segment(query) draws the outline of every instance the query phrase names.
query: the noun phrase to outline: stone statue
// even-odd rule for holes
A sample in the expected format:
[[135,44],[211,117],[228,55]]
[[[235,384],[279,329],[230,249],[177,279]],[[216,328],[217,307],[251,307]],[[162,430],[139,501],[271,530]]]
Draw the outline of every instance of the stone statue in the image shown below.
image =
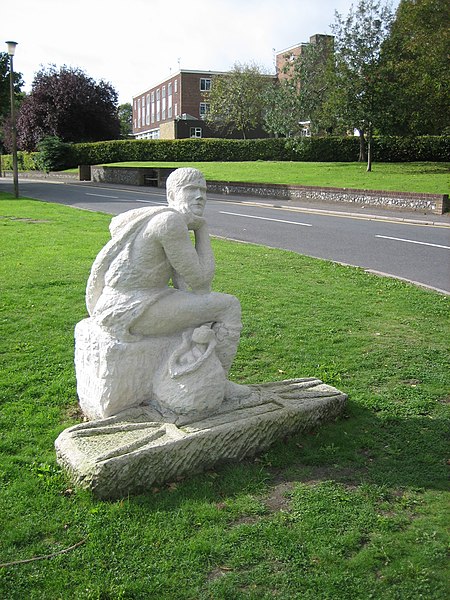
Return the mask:
[[[89,327],[101,332],[103,349],[93,343],[92,331],[86,340],[86,325],[78,327],[76,360],[80,403],[88,417],[102,418],[138,404],[147,403],[153,406],[167,419],[176,420],[179,415],[204,416],[216,409],[227,394],[248,394],[248,388],[231,384],[225,379],[236,353],[242,326],[240,303],[234,296],[210,291],[214,272],[214,259],[206,221],[203,216],[206,200],[206,182],[200,171],[192,168],[181,168],[173,172],[167,180],[167,207],[142,208],[128,211],[113,218],[110,226],[111,240],[99,253],[93,265],[87,286],[86,301],[90,316]],[[86,377],[92,359],[107,366],[100,377],[105,385]],[[122,376],[128,380],[129,392],[124,396]],[[141,360],[132,361],[137,349]],[[146,365],[142,365],[142,355],[147,357]],[[92,357],[100,351],[103,356]],[[125,363],[127,372],[121,372]]]
[[80,406],[88,420],[63,430],[55,442],[58,462],[66,469],[77,484],[92,491],[98,498],[116,498],[151,489],[154,484],[160,484],[215,465],[225,460],[240,460],[269,447],[275,441],[337,418],[344,410],[346,395],[313,377],[240,386],[229,381],[227,375],[236,352],[242,326],[240,304],[234,296],[210,291],[215,264],[207,227],[203,214],[206,200],[206,184],[201,172],[184,167],[173,172],[167,180],[168,206],[131,210],[112,219],[110,240],[97,256],[88,281],[86,296],[89,317],[79,322],[75,329],[75,365]]

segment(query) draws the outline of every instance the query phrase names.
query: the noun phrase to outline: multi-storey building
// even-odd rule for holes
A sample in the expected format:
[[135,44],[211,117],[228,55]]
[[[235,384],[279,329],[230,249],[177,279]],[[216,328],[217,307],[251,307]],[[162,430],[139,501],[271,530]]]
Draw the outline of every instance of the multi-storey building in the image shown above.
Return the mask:
[[[219,133],[209,127],[205,118],[209,108],[207,97],[214,76],[224,74],[223,72],[209,71],[180,70],[149,89],[133,97],[133,136],[138,139],[173,139],[199,137],[240,137],[238,132]],[[276,53],[276,74],[273,79],[281,80],[290,76],[289,69],[290,63],[301,54],[303,48],[310,44],[319,44],[332,40],[332,36],[317,34],[310,37],[309,43],[301,43]],[[248,133],[248,137],[267,137],[266,133],[261,130],[255,130]]]
[[296,58],[297,58],[301,55],[305,48],[311,45],[315,45],[320,47],[324,58],[328,52],[332,51],[334,38],[333,36],[322,34],[316,34],[310,37],[309,42],[302,42],[290,47],[276,53],[275,60],[277,77],[279,80],[288,79],[292,76],[292,65]]
[[204,121],[205,116],[209,108],[206,95],[210,89],[212,77],[222,73],[209,71],[180,70],[177,74],[170,76],[153,87],[139,94],[133,98],[133,132],[136,138],[141,139],[156,138],[173,139],[189,137],[210,137],[214,135]]

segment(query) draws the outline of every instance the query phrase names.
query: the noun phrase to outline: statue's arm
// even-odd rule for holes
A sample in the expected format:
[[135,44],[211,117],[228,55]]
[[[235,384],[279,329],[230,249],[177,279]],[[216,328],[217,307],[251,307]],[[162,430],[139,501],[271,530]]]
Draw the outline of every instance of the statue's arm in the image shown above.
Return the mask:
[[192,243],[187,226],[182,216],[176,213],[165,213],[157,225],[157,236],[173,269],[176,273],[174,285],[180,284],[180,289],[186,289],[186,285],[196,293],[208,293],[211,288],[211,284],[214,274],[214,259],[207,229],[204,223],[195,233],[195,248]]

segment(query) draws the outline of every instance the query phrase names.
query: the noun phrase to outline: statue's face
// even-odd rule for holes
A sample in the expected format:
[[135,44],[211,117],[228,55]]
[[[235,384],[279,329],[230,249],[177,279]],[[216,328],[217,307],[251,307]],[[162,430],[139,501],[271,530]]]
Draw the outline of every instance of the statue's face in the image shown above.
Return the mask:
[[187,216],[189,220],[196,217],[202,217],[206,202],[206,185],[205,180],[201,181],[190,183],[178,189],[174,195],[171,203],[176,210]]

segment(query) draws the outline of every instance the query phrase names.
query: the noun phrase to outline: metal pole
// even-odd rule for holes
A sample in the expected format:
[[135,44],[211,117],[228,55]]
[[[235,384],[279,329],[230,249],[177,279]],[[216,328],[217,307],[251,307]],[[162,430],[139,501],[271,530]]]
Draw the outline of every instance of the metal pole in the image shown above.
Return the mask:
[[12,146],[13,168],[14,198],[19,198],[18,170],[17,147],[16,123],[15,110],[14,86],[13,77],[14,70],[13,69],[13,57],[14,56],[10,55],[10,89],[11,111],[12,137]]

